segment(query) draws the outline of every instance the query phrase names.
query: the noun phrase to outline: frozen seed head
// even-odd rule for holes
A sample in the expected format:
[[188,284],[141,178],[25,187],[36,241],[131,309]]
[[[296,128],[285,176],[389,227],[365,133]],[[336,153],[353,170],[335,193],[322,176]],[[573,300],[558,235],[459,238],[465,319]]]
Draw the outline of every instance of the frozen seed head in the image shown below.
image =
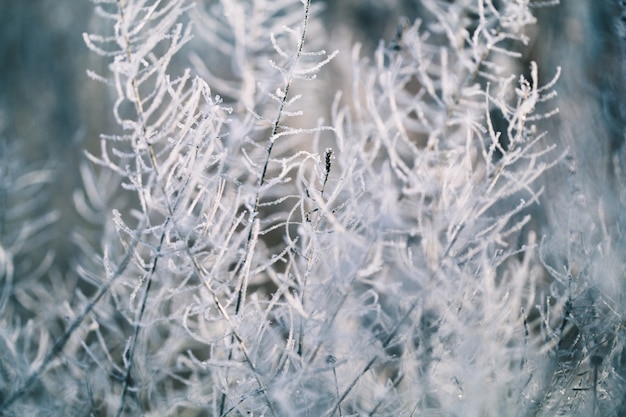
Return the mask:
[[325,163],[325,171],[327,176],[330,171],[332,162],[333,154],[333,150],[330,148],[326,148],[324,155]]

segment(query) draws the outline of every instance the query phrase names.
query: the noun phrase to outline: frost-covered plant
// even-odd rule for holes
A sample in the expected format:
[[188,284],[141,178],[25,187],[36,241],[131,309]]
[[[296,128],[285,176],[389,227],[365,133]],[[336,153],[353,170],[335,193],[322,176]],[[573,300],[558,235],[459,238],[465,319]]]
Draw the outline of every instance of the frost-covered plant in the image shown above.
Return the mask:
[[[571,248],[579,236],[573,224],[564,243],[540,241],[531,223],[531,210],[542,199],[541,175],[565,159],[541,125],[557,112],[553,101],[558,75],[542,81],[536,62],[520,65],[527,26],[535,23],[528,0],[422,0],[423,19],[400,22],[395,39],[379,46],[371,60],[361,58],[358,45],[351,51],[349,70],[333,65],[339,52],[325,50],[328,41],[311,0],[223,0],[194,5],[184,0],[97,0],[96,11],[110,26],[110,33],[84,35],[88,47],[109,61],[109,74],[89,74],[112,87],[118,132],[102,135],[100,154],[87,154],[93,166],[82,168],[84,191],[74,195],[78,211],[92,224],[106,216],[100,244],[78,237],[80,284],[64,307],[65,329],[2,394],[0,413],[20,415],[39,394],[32,387],[41,381],[46,392],[55,377],[71,388],[55,409],[83,415],[330,416],[357,415],[392,416],[618,415],[624,384],[624,337],[619,302],[621,261],[609,257],[611,268],[581,258],[595,250],[604,255],[615,253],[609,239],[568,251],[568,259],[560,259],[559,245]],[[346,90],[327,94],[338,86],[324,77],[332,70],[351,82]],[[616,274],[612,286],[600,287],[593,276],[609,269]]]
[[[52,267],[55,253],[48,243],[52,240],[52,230],[59,216],[55,211],[49,209],[50,196],[45,187],[53,180],[54,170],[51,166],[31,165],[21,157],[19,141],[7,137],[3,124],[0,128],[0,349],[0,402],[4,402],[12,391],[21,385],[31,370],[43,361],[51,339],[58,326],[56,318],[63,313],[59,307],[53,307],[56,295],[68,297],[67,290],[61,276]],[[52,310],[48,316],[40,315],[40,305],[50,305]],[[24,414],[30,414],[36,407],[32,405],[21,409]]]

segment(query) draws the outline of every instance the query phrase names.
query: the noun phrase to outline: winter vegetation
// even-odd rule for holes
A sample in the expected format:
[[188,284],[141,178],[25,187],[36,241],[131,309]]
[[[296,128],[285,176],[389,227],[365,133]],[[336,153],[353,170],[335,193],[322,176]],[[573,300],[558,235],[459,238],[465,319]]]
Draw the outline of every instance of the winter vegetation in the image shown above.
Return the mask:
[[307,0],[92,0],[93,17],[82,36],[91,56],[77,60],[90,78],[83,81],[85,125],[68,147],[83,153],[70,159],[77,181],[61,189],[62,158],[29,158],[29,142],[11,138],[14,113],[2,119],[0,149],[0,415],[7,416],[520,416],[624,416],[626,412],[626,151],[623,146],[626,124],[626,2],[498,0],[331,1]]

